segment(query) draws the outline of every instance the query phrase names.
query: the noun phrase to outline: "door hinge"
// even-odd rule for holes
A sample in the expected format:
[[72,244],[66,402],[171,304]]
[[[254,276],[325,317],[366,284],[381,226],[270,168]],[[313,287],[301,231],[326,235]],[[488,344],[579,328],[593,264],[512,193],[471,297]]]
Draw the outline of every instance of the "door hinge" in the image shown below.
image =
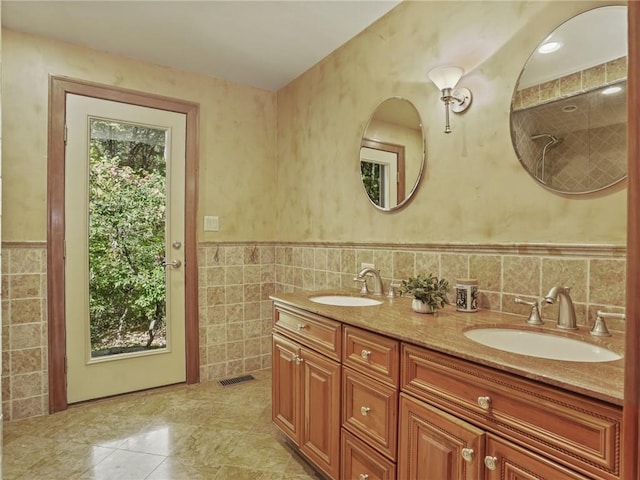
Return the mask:
[[67,358],[65,355],[64,360],[64,373],[67,374]]
[[67,142],[67,139],[68,129],[66,124],[65,123],[64,130],[64,143],[66,146]]
[[63,259],[66,259],[66,240],[64,240],[63,243]]

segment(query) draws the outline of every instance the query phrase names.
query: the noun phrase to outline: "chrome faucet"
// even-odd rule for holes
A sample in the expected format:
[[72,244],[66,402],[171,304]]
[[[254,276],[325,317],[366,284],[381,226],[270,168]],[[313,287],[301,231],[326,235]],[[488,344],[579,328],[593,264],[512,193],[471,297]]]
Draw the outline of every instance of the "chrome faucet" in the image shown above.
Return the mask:
[[368,275],[373,276],[374,280],[374,288],[373,295],[383,295],[383,285],[379,269],[368,268],[364,268],[358,273],[354,279],[356,281],[365,281],[366,286],[366,281],[365,276]]
[[545,297],[545,303],[552,304],[557,300],[559,300],[559,309],[557,323],[557,327],[562,329],[573,330],[577,329],[577,326],[575,310],[570,294],[570,287],[555,286],[554,285]]

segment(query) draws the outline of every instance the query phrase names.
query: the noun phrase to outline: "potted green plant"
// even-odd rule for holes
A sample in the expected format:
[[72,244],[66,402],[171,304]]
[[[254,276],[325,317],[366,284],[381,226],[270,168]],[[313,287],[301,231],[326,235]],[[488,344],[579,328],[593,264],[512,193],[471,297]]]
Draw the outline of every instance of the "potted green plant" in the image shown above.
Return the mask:
[[434,313],[440,308],[442,308],[449,303],[447,296],[449,289],[449,285],[447,280],[436,277],[431,274],[424,275],[420,274],[402,281],[399,290],[401,294],[413,295],[412,309],[417,312],[422,313]]

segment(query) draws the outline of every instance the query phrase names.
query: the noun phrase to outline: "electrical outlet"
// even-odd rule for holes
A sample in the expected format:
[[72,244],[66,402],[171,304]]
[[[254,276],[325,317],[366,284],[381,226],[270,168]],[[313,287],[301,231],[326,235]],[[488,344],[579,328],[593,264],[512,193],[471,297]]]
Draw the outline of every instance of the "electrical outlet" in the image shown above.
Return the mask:
[[375,269],[375,264],[371,263],[367,263],[363,262],[361,264],[361,269],[369,268],[374,269]]
[[217,216],[204,216],[204,231],[219,231],[219,217]]

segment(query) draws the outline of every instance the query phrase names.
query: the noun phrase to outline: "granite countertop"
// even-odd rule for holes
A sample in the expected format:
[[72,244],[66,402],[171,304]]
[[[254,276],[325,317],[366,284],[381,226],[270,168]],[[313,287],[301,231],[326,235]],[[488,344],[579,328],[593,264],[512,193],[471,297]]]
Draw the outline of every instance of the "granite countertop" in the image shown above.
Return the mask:
[[360,296],[353,291],[327,290],[323,291],[288,293],[279,293],[271,295],[272,300],[330,318],[343,323],[359,327],[397,339],[491,367],[621,406],[623,401],[624,359],[614,361],[590,363],[544,359],[507,352],[484,346],[469,339],[462,334],[465,330],[480,326],[487,326],[511,328],[516,327],[536,332],[545,332],[578,339],[604,347],[622,355],[624,351],[624,335],[614,331],[612,337],[595,337],[590,335],[587,327],[583,326],[577,331],[563,331],[555,327],[555,322],[546,320],[542,327],[525,325],[526,317],[485,310],[471,313],[459,312],[449,305],[435,315],[414,313],[411,308],[411,298],[371,297],[384,302],[380,305],[357,307],[334,306],[313,302],[309,298],[313,296],[334,294]]

